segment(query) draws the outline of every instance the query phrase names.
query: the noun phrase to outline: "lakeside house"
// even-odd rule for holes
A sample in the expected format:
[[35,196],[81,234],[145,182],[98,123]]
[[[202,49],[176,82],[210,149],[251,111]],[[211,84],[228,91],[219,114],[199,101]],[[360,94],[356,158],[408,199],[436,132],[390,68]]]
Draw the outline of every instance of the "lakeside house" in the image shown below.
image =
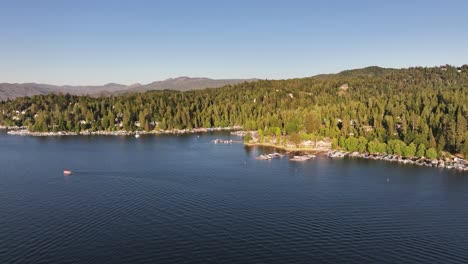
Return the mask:
[[345,91],[349,89],[349,85],[346,83],[344,84],[343,84],[338,88],[341,90]]
[[366,126],[362,126],[363,130],[366,132],[370,132],[374,131],[374,127],[369,125],[364,125]]
[[292,149],[318,150],[322,151],[326,151],[331,150],[332,145],[332,141],[330,138],[326,138],[319,140],[311,140],[309,139],[300,141],[299,143],[290,141],[288,137],[284,136],[277,137],[273,136],[264,137],[263,140],[260,140],[260,136],[257,131],[245,132],[250,134],[252,138],[248,143],[253,144],[262,144],[274,147]]

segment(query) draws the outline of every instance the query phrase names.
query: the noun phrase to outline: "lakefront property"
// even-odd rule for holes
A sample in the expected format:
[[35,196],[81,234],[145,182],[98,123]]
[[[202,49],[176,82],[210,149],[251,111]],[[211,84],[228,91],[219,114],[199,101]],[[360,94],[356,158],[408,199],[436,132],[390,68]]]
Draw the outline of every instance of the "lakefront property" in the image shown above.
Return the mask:
[[[10,128],[9,135],[55,136],[76,135],[130,135],[176,133],[193,133],[220,130],[235,130],[234,134],[244,136],[244,144],[269,146],[294,151],[309,151],[325,153],[332,150],[373,155],[391,155],[407,159],[421,159],[438,160],[439,167],[462,168],[452,164],[454,158],[461,159],[468,154],[467,109],[468,66],[457,67],[447,66],[429,68],[389,69],[375,67],[346,71],[336,74],[315,76],[310,78],[277,81],[259,80],[212,89],[185,91],[153,91],[112,96],[97,97],[56,94],[31,96],[0,102],[0,125]],[[427,89],[427,84],[437,88]],[[441,160],[449,166],[442,165]]]
[[[244,135],[244,141],[247,146],[263,146],[276,148],[285,150],[289,152],[312,153],[325,155],[331,158],[341,158],[346,157],[379,160],[424,166],[451,169],[455,169],[461,171],[468,171],[468,162],[462,158],[444,152],[439,158],[434,148],[425,150],[422,144],[417,149],[414,143],[407,145],[402,141],[396,140],[389,141],[388,144],[375,141],[368,142],[366,138],[362,137],[358,138],[350,137],[340,143],[334,142],[328,138],[312,141],[310,139],[294,141],[287,137],[282,136],[278,137],[273,136],[264,138],[263,131],[254,131],[246,133],[232,132],[230,134],[239,135]],[[305,161],[311,158],[310,154],[306,154],[301,156],[294,156],[293,161]],[[269,156],[261,155],[259,159],[264,160],[268,160],[279,157],[276,155]]]

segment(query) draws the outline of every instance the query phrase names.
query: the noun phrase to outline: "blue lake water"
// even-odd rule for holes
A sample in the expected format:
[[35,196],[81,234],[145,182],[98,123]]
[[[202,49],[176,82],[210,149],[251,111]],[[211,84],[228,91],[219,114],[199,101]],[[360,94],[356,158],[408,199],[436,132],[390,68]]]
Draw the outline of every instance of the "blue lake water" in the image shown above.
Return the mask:
[[[468,263],[468,175],[462,172],[358,159],[333,160],[325,157],[302,163],[291,162],[287,159],[264,161],[254,159],[259,153],[272,150],[245,147],[241,144],[217,145],[210,143],[215,138],[240,139],[225,133],[199,135],[123,137],[91,136],[45,138],[12,136],[0,132],[0,263]],[[71,177],[61,174],[65,167],[75,172]]]

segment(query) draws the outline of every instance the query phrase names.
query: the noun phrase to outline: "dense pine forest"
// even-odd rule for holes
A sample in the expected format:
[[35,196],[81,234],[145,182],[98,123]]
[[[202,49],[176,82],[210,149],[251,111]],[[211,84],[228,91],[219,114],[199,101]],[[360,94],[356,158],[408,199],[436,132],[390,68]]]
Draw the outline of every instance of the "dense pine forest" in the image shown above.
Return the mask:
[[189,129],[203,127],[222,127],[240,125],[246,130],[258,130],[262,136],[285,135],[294,140],[327,137],[334,140],[334,144],[347,148],[359,148],[359,142],[365,140],[367,148],[378,148],[384,143],[395,148],[402,142],[413,152],[433,148],[439,153],[443,150],[453,153],[468,154],[467,108],[468,104],[468,65],[458,67],[447,66],[431,68],[387,69],[375,67],[346,71],[337,74],[323,75],[307,78],[284,80],[265,80],[217,88],[182,92],[167,90],[107,97],[73,96],[66,94],[26,97],[0,103],[0,126],[26,126],[31,131],[89,131]]

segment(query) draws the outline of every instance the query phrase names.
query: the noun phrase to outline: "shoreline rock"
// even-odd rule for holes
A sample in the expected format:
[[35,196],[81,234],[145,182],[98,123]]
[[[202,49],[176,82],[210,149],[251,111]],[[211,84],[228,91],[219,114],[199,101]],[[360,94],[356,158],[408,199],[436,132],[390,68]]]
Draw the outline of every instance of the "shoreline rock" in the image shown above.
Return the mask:
[[236,136],[244,137],[246,134],[251,133],[252,133],[251,131],[237,130],[238,131],[233,131],[229,134]]

